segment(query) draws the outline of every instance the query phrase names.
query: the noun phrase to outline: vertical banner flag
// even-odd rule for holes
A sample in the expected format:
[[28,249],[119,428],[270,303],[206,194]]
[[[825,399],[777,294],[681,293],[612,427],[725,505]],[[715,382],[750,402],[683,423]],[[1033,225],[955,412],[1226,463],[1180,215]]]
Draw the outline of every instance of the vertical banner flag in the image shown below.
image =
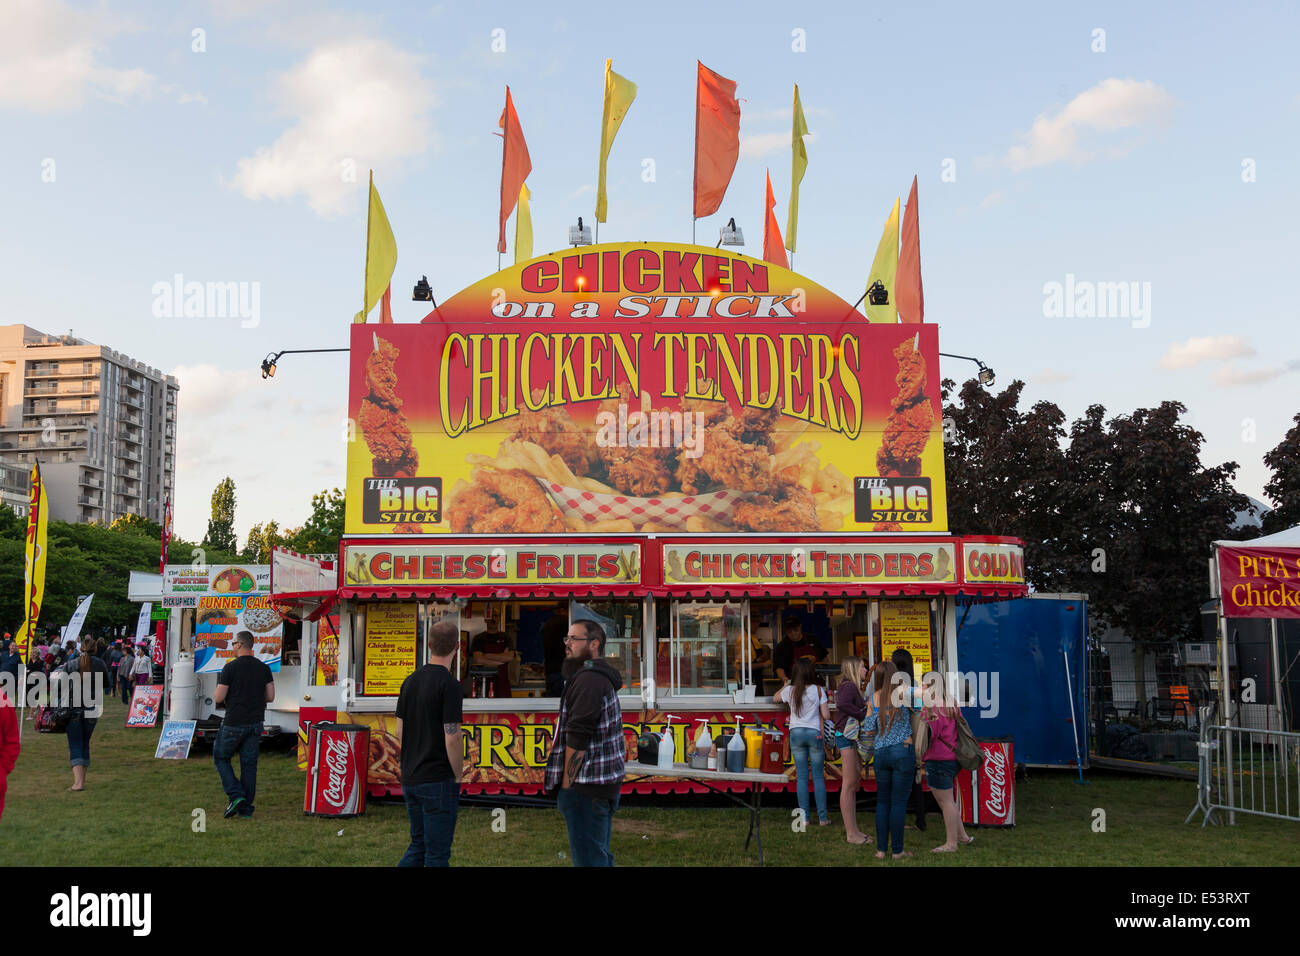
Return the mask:
[[[867,281],[867,305],[866,310],[869,321],[875,323],[897,323],[896,277],[899,257],[899,200],[896,199],[883,231]],[[877,281],[883,289],[884,304],[872,305],[872,289]]]
[[596,208],[595,212],[596,222],[602,223],[607,221],[606,165],[612,144],[621,124],[637,93],[637,85],[612,71],[612,60],[607,59],[605,68],[603,108]]
[[354,322],[365,322],[368,315],[390,284],[397,258],[396,242],[384,208],[373,182],[373,169],[370,173],[367,224],[367,245],[363,297],[363,310],[354,316]]
[[505,224],[516,203],[525,180],[531,171],[531,162],[526,144],[514,106],[509,86],[507,86],[505,105],[498,124],[502,131],[503,143],[498,252],[503,254],[506,250]]
[[[172,529],[172,511],[169,497],[164,504],[163,522],[161,536],[160,559],[160,575],[165,575],[165,570]],[[161,666],[165,665],[166,646],[165,641],[165,633],[167,622],[161,621],[157,623],[153,653],[153,662]],[[386,288],[385,293],[385,299],[389,296]],[[391,323],[391,315],[387,320]]]
[[792,161],[792,181],[784,246],[792,252],[796,252],[796,239],[798,212],[799,189],[808,164],[807,150],[803,138],[809,133],[802,107],[797,84],[795,84],[793,98]]
[[148,628],[150,621],[152,606],[152,602],[143,602],[137,621],[137,625],[134,638],[136,642],[142,641],[147,636]]
[[515,254],[514,260],[517,265],[532,259],[533,233],[531,218],[530,201],[531,195],[526,184],[521,184],[518,201],[518,209],[516,220]]
[[767,261],[784,268],[788,268],[788,263],[778,224],[774,213],[775,201],[771,184],[769,170],[766,177],[766,194],[764,216],[763,249],[763,258]]
[[713,214],[719,208],[732,176],[738,158],[740,107],[735,95],[736,83],[710,70],[697,60],[696,136],[693,184],[694,192],[694,217],[698,219]]
[[33,635],[37,627],[43,598],[47,551],[48,504],[38,462],[33,467],[30,482],[30,500],[25,545],[24,604],[25,619],[17,634],[18,649],[22,662],[27,663]]
[[901,233],[901,249],[898,260],[896,301],[900,323],[919,323],[924,321],[924,305],[919,246],[919,213],[917,187],[917,179],[915,175],[903,217]]
[[85,622],[94,594],[92,593],[87,595],[77,607],[69,621],[64,633],[64,640],[74,640],[79,648],[81,641],[81,629]]

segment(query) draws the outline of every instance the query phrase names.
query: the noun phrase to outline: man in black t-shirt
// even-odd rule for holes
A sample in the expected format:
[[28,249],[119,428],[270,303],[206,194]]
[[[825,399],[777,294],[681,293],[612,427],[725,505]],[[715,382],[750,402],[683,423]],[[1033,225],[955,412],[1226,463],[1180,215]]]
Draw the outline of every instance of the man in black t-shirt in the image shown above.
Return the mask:
[[[253,656],[254,638],[248,630],[237,632],[234,641],[236,657],[224,666],[218,678],[214,701],[217,707],[225,705],[226,713],[213,748],[214,759],[228,802],[224,815],[228,818],[238,814],[243,820],[253,816],[258,756],[266,705],[275,699],[274,676],[268,665]],[[236,779],[231,762],[237,752],[240,758],[240,777]]]
[[794,664],[799,658],[807,657],[813,660],[814,665],[827,657],[827,650],[815,641],[809,641],[802,630],[802,621],[797,614],[786,614],[783,624],[783,639],[777,645],[772,654],[772,659],[778,678],[786,682],[793,681]]
[[410,822],[411,843],[398,865],[403,867],[448,866],[457,815],[463,759],[461,726],[463,692],[448,668],[459,647],[459,630],[455,624],[444,619],[431,626],[428,644],[428,663],[408,676],[401,687],[396,710],[396,729],[401,751],[402,788]]

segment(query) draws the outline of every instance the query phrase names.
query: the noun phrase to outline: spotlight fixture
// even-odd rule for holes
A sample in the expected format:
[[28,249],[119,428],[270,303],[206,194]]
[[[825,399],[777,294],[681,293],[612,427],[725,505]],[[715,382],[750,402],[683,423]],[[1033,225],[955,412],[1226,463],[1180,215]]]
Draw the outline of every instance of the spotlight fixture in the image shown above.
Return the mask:
[[412,296],[412,301],[424,301],[435,302],[433,291],[427,279],[427,276],[422,275],[420,280],[414,285]]
[[578,217],[577,226],[569,226],[569,244],[575,247],[582,245],[588,245],[592,244],[592,232],[590,226],[584,226],[582,217]]
[[889,304],[888,290],[878,278],[867,290],[868,301],[871,306],[881,306]]
[[727,225],[720,229],[720,238],[716,248],[723,246],[744,246],[743,231],[737,226],[733,217],[728,221]]
[[273,378],[275,374],[277,361],[282,353],[268,353],[261,363],[261,372],[263,379]]
[[974,362],[978,367],[977,380],[983,387],[990,387],[994,385],[995,381],[995,375],[994,370],[989,367],[979,359],[973,357],[939,352],[941,356],[961,359]]

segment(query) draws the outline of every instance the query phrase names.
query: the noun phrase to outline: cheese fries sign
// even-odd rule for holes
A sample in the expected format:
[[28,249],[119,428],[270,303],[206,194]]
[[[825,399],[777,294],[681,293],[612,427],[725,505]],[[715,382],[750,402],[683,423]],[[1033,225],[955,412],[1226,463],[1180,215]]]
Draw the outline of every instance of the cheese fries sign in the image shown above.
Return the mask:
[[558,253],[503,270],[449,299],[418,325],[352,325],[346,533],[353,534],[785,533],[947,531],[936,326],[871,324],[849,303],[788,269],[706,247],[617,243]]

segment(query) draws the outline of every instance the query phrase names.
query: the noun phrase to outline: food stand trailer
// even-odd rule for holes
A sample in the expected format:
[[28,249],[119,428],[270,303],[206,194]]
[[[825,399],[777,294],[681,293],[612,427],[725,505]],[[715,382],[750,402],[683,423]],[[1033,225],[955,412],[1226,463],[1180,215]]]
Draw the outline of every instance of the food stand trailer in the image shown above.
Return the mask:
[[[461,635],[456,675],[465,682],[465,791],[537,793],[557,712],[556,642],[574,618],[597,620],[624,681],[620,700],[631,753],[642,729],[661,729],[671,713],[680,761],[699,719],[707,718],[714,735],[738,719],[784,727],[788,708],[771,703],[770,661],[784,618],[796,617],[831,666],[855,652],[872,664],[899,646],[910,649],[918,672],[957,672],[957,600],[1020,597],[1026,592],[1020,541],[947,535],[936,326],[870,324],[853,306],[802,276],[772,264],[708,247],[624,242],[546,255],[502,270],[448,300],[419,323],[352,326],[346,517],[334,580],[325,564],[276,552],[271,581],[272,605],[289,615],[330,623],[304,635],[304,653],[325,663],[305,666],[300,720],[333,720],[370,726],[369,791],[376,795],[401,789],[394,711],[401,682],[424,661],[428,628],[441,619],[455,620]],[[692,782],[649,778],[627,786],[631,792],[686,792]],[[838,786],[838,761],[827,761],[828,786]]]

